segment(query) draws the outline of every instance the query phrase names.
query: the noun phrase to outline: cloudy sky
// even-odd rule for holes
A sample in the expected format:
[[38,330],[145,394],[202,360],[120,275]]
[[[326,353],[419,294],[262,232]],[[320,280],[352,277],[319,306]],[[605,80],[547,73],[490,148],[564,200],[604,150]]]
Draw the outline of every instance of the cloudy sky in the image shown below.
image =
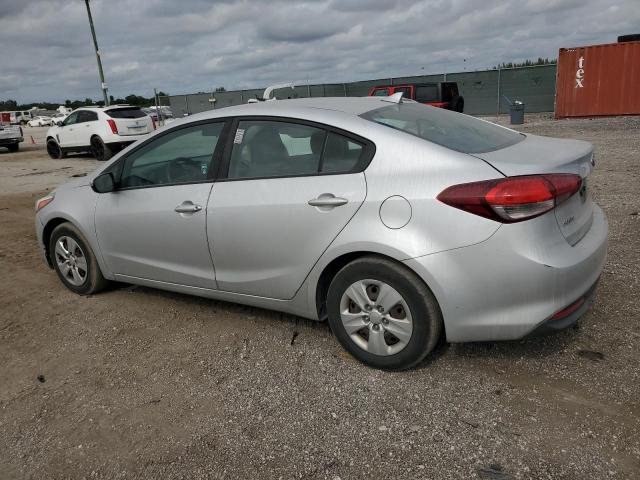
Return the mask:
[[[151,97],[154,87],[173,94],[209,91],[218,85],[231,89],[257,87],[287,81],[321,83],[426,73],[452,72],[487,68],[502,62],[557,56],[558,48],[616,41],[618,34],[640,33],[640,5],[637,0],[330,0],[301,1],[257,0],[229,1],[185,0],[90,0],[110,93],[117,97],[133,93]],[[22,102],[102,98],[84,0],[0,0],[0,101],[9,98]]]

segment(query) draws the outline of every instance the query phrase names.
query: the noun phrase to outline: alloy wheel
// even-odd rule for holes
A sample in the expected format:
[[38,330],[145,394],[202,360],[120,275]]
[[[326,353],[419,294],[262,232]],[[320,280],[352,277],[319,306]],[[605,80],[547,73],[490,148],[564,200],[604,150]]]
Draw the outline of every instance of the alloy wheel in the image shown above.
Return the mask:
[[97,160],[102,160],[104,157],[104,145],[103,145],[101,140],[97,138],[93,138],[91,141],[91,151],[94,156]]
[[74,286],[79,286],[83,284],[87,277],[87,259],[84,253],[76,241],[72,238],[68,236],[61,236],[57,241],[55,247],[55,258],[59,271],[67,282]]

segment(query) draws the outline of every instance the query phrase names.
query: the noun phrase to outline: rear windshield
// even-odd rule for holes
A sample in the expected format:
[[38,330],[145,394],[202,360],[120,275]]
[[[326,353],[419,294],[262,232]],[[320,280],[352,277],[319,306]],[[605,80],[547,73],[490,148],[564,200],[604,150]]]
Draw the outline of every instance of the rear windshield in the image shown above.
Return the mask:
[[409,102],[384,107],[364,113],[361,117],[368,120],[402,131],[453,150],[469,154],[489,152],[501,149],[519,142],[524,139],[524,135],[475,118],[470,116],[443,109]]
[[138,108],[121,108],[117,109],[114,109],[104,112],[112,118],[122,119],[139,118],[146,116],[145,112]]

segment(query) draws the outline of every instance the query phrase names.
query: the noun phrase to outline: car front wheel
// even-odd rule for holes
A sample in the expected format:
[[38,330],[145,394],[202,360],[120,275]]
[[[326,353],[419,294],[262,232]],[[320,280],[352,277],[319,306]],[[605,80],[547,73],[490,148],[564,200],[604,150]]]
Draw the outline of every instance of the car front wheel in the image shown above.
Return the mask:
[[76,227],[69,223],[62,223],[54,229],[51,236],[49,246],[49,255],[55,270],[63,284],[72,291],[81,295],[87,295],[95,293],[105,288],[108,282],[103,276],[101,272],[95,256],[84,237]]
[[371,256],[358,259],[343,267],[332,280],[327,297],[327,309],[330,326],[342,346],[360,361],[375,368],[394,370],[403,370],[419,364],[433,349],[439,340],[442,330],[442,314],[435,298],[429,288],[409,268],[385,258]]
[[46,146],[47,152],[51,159],[61,159],[66,156],[63,150],[55,140],[51,138],[47,141]]

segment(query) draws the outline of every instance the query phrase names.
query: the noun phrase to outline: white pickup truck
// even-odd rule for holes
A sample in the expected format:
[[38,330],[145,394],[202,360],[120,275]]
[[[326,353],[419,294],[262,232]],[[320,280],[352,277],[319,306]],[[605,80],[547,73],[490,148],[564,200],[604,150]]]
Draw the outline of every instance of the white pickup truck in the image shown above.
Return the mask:
[[11,152],[17,152],[19,149],[19,143],[24,141],[22,127],[18,126],[9,125],[0,123],[0,147],[6,147]]

